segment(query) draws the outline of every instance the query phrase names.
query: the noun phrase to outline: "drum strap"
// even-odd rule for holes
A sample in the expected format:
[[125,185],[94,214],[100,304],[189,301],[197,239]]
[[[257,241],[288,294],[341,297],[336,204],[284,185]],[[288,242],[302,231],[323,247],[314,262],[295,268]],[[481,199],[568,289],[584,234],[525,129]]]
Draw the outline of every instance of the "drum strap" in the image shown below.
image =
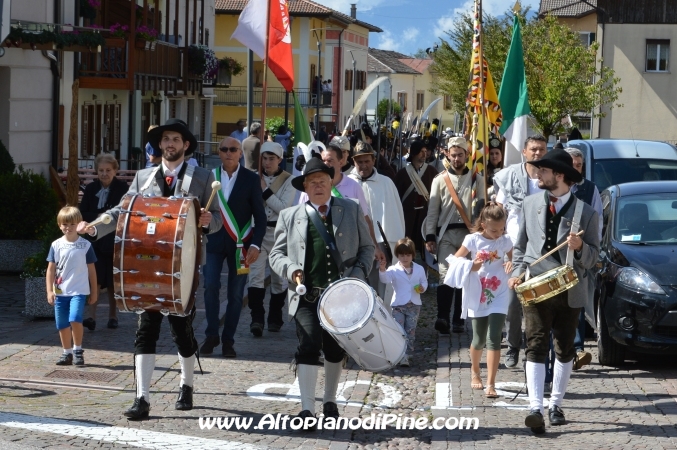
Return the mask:
[[[583,207],[584,202],[576,198],[576,203],[573,216],[571,229],[571,233],[577,234],[580,227],[580,223]],[[569,247],[567,250],[566,265],[573,267],[574,252]]]
[[306,203],[306,211],[309,218],[317,230],[327,247],[328,247],[334,261],[339,270],[339,274],[343,274],[346,266],[354,264],[355,257],[343,262],[334,240],[327,231],[317,211],[308,203]]

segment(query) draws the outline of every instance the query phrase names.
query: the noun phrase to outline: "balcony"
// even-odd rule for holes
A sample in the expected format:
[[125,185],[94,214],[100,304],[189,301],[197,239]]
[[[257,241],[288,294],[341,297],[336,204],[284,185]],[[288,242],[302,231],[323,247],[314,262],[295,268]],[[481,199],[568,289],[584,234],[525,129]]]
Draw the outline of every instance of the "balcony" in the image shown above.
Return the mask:
[[[247,106],[247,87],[237,86],[226,88],[217,87],[213,89],[216,96],[214,102],[214,106]],[[267,107],[285,107],[285,90],[282,88],[268,88],[266,101]],[[296,89],[295,91],[300,105],[303,107],[317,107],[317,96],[308,89]],[[331,107],[333,93],[327,92],[323,92],[320,96],[320,107]],[[261,106],[262,100],[262,87],[255,87],[253,94],[253,102],[254,106]],[[289,99],[290,106],[293,107],[293,96],[290,94]]]

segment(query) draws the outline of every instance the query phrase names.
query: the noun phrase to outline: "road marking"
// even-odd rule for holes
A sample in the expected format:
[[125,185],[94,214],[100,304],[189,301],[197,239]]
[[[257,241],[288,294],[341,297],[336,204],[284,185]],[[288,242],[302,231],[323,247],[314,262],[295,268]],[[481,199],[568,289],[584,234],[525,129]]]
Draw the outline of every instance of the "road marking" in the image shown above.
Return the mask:
[[203,450],[261,450],[265,448],[239,442],[204,438],[113,426],[36,416],[0,412],[0,426],[64,435],[139,447],[161,450],[181,448],[191,449],[196,448]]
[[[526,411],[530,409],[528,396],[524,393],[519,394],[515,399],[521,402],[526,402],[526,405],[511,402],[517,390],[521,389],[525,383],[515,382],[498,382],[495,386],[495,390],[499,396],[510,399],[510,401],[499,400],[488,406],[504,408],[511,410],[521,410]],[[452,391],[450,383],[436,383],[435,404],[431,409],[438,410],[473,410],[477,406],[454,406]],[[548,399],[544,399],[544,407],[546,410],[549,406]],[[511,390],[505,390],[511,388]]]

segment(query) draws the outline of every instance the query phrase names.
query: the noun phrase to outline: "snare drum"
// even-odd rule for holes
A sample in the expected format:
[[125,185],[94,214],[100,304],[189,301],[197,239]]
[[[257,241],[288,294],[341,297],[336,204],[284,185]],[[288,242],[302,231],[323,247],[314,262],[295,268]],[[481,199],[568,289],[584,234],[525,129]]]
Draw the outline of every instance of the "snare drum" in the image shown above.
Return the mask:
[[324,291],[319,301],[319,317],[321,326],[331,334],[341,346],[363,369],[376,372],[390,369],[400,361],[406,352],[406,337],[404,331],[384,306],[381,300],[370,286],[361,280],[353,278],[344,278],[333,283]]
[[527,305],[538,303],[548,299],[575,286],[579,280],[577,275],[573,267],[566,265],[549,270],[516,286],[515,291],[521,303],[526,306]]
[[201,235],[198,224],[200,209],[199,201],[193,197],[178,198],[172,197],[144,197],[138,194],[124,196],[115,236],[113,267],[115,294],[119,310],[125,312],[137,312],[152,311],[181,316],[189,314],[195,302],[195,294],[199,280],[198,269],[201,256]]

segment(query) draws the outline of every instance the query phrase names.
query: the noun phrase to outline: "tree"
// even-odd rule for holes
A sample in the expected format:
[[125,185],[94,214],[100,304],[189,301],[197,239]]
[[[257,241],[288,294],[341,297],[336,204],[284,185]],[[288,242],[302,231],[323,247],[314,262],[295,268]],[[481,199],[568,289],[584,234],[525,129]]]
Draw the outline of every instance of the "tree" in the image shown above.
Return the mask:
[[399,103],[393,100],[383,99],[378,102],[377,108],[377,112],[379,119],[380,124],[386,124],[386,117],[389,111],[391,111],[390,107],[392,106],[392,114],[401,114],[401,107]]
[[413,54],[414,58],[419,59],[430,59],[430,57],[426,51],[425,49],[420,48]]
[[[620,81],[611,68],[604,66],[603,61],[597,59],[598,43],[587,48],[583,46],[578,34],[565,25],[559,23],[555,17],[524,19],[528,12],[528,7],[520,12],[525,59],[525,68],[529,92],[530,105],[536,128],[546,137],[562,131],[561,120],[567,116],[591,111],[604,104],[609,108],[623,106],[615,103],[622,89],[618,85]],[[469,78],[469,69],[472,45],[473,23],[471,14],[464,14],[454,23],[454,28],[446,33],[450,41],[443,40],[440,48],[434,55],[438,76],[433,86],[437,91],[451,95],[454,109],[460,112],[464,110]],[[483,32],[483,46],[497,90],[499,90],[512,31],[513,12],[508,12],[501,20],[490,15],[484,15]],[[599,111],[593,117],[603,117],[604,113]]]

